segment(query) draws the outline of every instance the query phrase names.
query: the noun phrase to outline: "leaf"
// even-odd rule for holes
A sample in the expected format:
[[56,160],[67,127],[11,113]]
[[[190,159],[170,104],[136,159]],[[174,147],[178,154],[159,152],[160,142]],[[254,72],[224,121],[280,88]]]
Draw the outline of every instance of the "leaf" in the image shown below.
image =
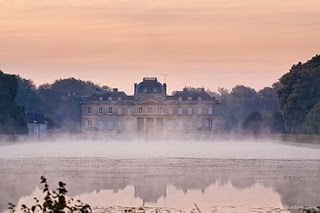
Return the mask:
[[60,181],[59,184],[58,182],[59,187],[63,187],[67,185],[66,184]]

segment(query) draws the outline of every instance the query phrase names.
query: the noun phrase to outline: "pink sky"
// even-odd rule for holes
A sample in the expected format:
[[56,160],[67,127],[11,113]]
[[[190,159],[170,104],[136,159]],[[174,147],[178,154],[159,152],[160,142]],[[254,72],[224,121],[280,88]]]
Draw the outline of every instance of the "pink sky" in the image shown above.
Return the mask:
[[300,61],[304,62],[320,52],[320,0],[314,0],[175,0],[67,0],[0,0],[0,69],[7,73],[19,74],[23,77],[33,79],[37,85],[47,82],[51,83],[58,78],[73,77],[115,87],[132,95],[133,83],[138,82],[145,76],[156,76],[163,82],[163,74],[168,74],[167,79],[169,91],[180,89],[185,86],[204,87],[215,91],[219,87],[231,88],[239,83],[257,89],[269,86],[290,69],[291,65]]

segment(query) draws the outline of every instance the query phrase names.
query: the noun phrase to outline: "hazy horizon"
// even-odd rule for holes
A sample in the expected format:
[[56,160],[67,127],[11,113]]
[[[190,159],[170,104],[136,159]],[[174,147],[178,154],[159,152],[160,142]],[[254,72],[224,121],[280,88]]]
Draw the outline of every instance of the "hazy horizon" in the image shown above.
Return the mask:
[[129,94],[133,92],[133,83],[141,81],[144,76],[158,77],[160,81],[164,81],[163,74],[167,74],[168,92],[188,86],[205,87],[215,92],[219,86],[230,89],[239,83],[258,90],[275,82],[295,64],[300,61],[304,62],[319,53],[320,21],[320,2],[315,0],[300,1],[296,0],[286,0],[282,1],[268,0],[256,1],[252,0],[234,1],[197,1],[193,0],[179,1],[127,1],[104,0],[84,1],[59,0],[55,1],[25,0],[0,0],[0,69],[7,73],[17,74],[25,78],[33,80],[36,84],[51,83],[60,78],[72,77],[118,88]]

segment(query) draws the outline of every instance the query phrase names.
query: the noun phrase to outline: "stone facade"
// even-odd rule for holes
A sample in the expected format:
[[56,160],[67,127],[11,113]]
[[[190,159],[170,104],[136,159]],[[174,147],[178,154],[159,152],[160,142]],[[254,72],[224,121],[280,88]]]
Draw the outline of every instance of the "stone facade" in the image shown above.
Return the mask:
[[171,96],[167,94],[167,85],[159,83],[157,78],[144,78],[142,82],[138,84],[134,84],[134,96],[127,95],[123,92],[116,89],[112,91],[98,91],[87,99],[82,104],[82,132],[103,135],[110,137],[133,137],[156,138],[168,138],[189,137],[196,136],[201,133],[207,134],[217,132],[217,123],[219,119],[217,111],[219,104],[215,99],[202,89],[191,90],[185,89],[176,92]]

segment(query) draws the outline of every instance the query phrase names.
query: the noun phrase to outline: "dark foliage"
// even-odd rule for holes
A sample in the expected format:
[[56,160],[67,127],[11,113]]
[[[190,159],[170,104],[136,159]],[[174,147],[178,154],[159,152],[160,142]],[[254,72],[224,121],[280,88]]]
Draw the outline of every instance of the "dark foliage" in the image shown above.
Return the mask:
[[307,115],[320,100],[320,56],[318,55],[310,60],[303,64],[300,62],[292,67],[289,72],[281,77],[280,82],[282,83],[283,87],[278,94],[280,98],[281,109],[282,109],[285,122],[285,127],[287,132],[292,133],[305,133],[304,123],[305,123]]
[[27,120],[26,115],[24,111],[24,107],[17,106],[15,100],[17,94],[18,86],[16,76],[12,75],[5,74],[0,70],[0,134],[25,134],[27,131]]
[[[90,205],[82,203],[79,199],[75,203],[73,199],[67,200],[65,195],[69,192],[65,189],[66,184],[60,181],[58,184],[58,187],[56,191],[51,191],[47,182],[47,179],[43,176],[41,176],[41,180],[40,184],[43,184],[44,188],[43,190],[44,196],[42,205],[38,198],[34,198],[36,204],[29,208],[26,204],[22,204],[21,208],[22,212],[27,213],[39,212],[50,213],[48,212],[57,213],[72,212],[87,213],[92,212]],[[8,206],[8,210],[11,212],[15,212],[16,208],[15,204],[9,203]]]
[[242,124],[242,128],[246,131],[255,135],[258,135],[260,133],[262,125],[262,117],[260,113],[256,111],[249,114],[244,120]]
[[[18,78],[19,86],[17,101],[19,104],[25,106],[27,111],[35,112],[39,111],[45,114],[48,119],[48,124],[49,128],[62,128],[70,130],[75,130],[80,128],[81,110],[80,103],[87,97],[96,91],[99,86],[89,81],[84,81],[73,78],[56,80],[53,84],[45,84],[41,85],[37,88],[31,80],[27,80],[20,77]],[[99,89],[107,89],[110,87],[104,86]]]
[[[242,124],[247,122],[244,121],[251,113],[256,112],[262,113],[264,122],[264,128],[271,129],[271,119],[272,121],[271,114],[276,111],[279,111],[279,99],[277,95],[278,89],[282,87],[279,83],[275,83],[270,87],[266,87],[261,90],[257,92],[252,88],[241,85],[235,86],[230,93],[227,89],[221,88],[218,89],[219,94],[217,97],[220,102],[220,112],[223,122],[221,128],[226,131],[235,130]],[[281,125],[281,122],[277,122],[278,125]],[[278,127],[277,132],[282,128]]]

